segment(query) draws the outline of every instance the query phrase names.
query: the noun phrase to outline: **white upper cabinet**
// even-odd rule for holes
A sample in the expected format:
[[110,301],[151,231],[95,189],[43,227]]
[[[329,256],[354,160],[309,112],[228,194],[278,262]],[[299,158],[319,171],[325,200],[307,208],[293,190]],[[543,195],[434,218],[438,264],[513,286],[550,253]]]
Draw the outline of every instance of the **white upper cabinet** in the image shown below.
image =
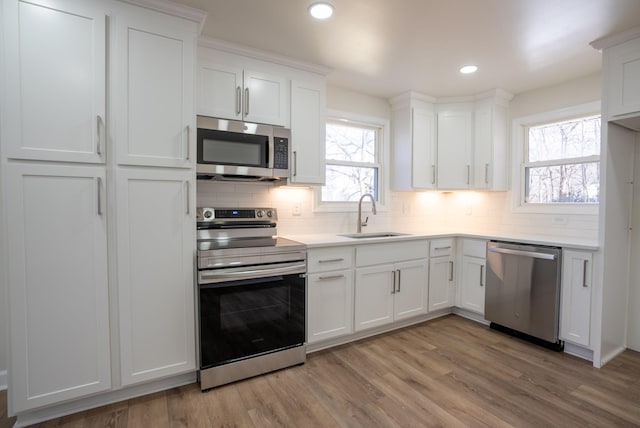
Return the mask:
[[195,250],[195,191],[192,173],[188,171],[153,169],[124,169],[118,170],[117,187],[117,216],[118,298],[122,384],[127,385],[195,370],[194,260]]
[[10,323],[9,342],[11,365],[9,372],[10,412],[19,412],[107,390],[111,388],[110,350],[107,269],[107,230],[105,184],[105,168],[101,166],[6,163],[5,190],[7,220],[7,275],[10,300],[7,305]]
[[473,157],[474,161],[472,166],[473,174],[472,187],[476,189],[495,190],[504,191],[508,190],[509,152],[508,125],[507,114],[508,102],[513,96],[503,91],[496,91],[496,95],[488,98],[477,100],[475,104]]
[[325,150],[326,116],[325,112],[326,98],[326,82],[322,75],[314,79],[300,80],[291,80],[291,135],[290,184],[325,184]]
[[468,189],[472,187],[472,174],[471,155],[473,139],[473,106],[465,103],[458,105],[441,105],[437,115],[437,188],[445,190],[457,190]]
[[5,75],[3,93],[3,127],[2,131],[3,155],[8,158],[97,163],[103,163],[105,150],[106,50],[106,30],[107,14],[103,4],[98,2],[56,0],[16,1],[4,0],[2,24],[5,48],[3,65]]
[[612,47],[606,50],[605,60],[608,65],[608,111],[610,117],[621,116],[631,114],[640,114],[640,37]]
[[194,22],[139,8],[127,6],[126,11],[116,18],[116,53],[114,87],[114,114],[117,119],[114,138],[117,144],[117,163],[123,165],[134,165],[191,168],[196,154],[196,141],[194,88],[195,84],[195,54],[197,27]]
[[393,155],[392,188],[397,190],[436,189],[436,173],[435,114],[432,99],[411,92],[397,97],[391,100],[392,106]]
[[[207,116],[258,123],[262,123],[288,127],[290,123],[289,81],[284,73],[280,74],[272,71],[273,65],[264,65],[264,71],[259,69],[261,62],[256,60],[247,62],[243,57],[222,52],[218,54],[212,49],[200,48],[206,54],[200,56],[198,62],[198,91],[197,114]],[[214,59],[210,56],[219,57]]]

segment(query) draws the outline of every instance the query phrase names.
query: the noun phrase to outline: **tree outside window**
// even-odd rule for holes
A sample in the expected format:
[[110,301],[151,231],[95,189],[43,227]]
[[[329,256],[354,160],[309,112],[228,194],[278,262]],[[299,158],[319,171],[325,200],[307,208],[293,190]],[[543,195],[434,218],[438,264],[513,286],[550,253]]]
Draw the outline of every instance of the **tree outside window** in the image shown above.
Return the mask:
[[377,201],[380,196],[379,184],[380,162],[379,158],[381,129],[377,126],[336,120],[328,120],[326,127],[326,185],[321,188],[321,202],[339,202],[358,201],[362,194],[371,193]]
[[599,160],[601,119],[598,115],[577,118],[569,120],[526,127],[525,156],[522,170],[524,178],[524,204],[594,204],[599,202],[600,164]]

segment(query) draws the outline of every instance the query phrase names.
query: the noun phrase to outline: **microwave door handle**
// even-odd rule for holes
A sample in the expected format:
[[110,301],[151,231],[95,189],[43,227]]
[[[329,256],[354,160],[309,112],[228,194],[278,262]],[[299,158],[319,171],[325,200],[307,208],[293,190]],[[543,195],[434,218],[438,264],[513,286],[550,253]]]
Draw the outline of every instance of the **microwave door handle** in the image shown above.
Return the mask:
[[275,148],[275,137],[273,136],[269,136],[268,143],[268,154],[267,165],[269,169],[273,169],[274,168]]

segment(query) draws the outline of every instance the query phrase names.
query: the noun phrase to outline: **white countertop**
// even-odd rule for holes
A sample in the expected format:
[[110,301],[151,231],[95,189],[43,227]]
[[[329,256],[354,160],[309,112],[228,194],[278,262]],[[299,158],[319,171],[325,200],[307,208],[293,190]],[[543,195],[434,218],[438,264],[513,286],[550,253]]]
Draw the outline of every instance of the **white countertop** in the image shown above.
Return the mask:
[[553,246],[575,249],[593,251],[599,250],[599,245],[595,240],[574,238],[526,235],[514,234],[474,234],[451,231],[407,232],[394,230],[393,232],[408,233],[404,235],[376,238],[369,238],[361,239],[345,237],[335,233],[288,235],[283,235],[282,237],[303,243],[310,248],[315,248],[333,246],[365,244],[387,242],[394,242],[406,240],[425,239],[434,239],[448,237],[457,237],[477,239],[509,241],[529,244]]

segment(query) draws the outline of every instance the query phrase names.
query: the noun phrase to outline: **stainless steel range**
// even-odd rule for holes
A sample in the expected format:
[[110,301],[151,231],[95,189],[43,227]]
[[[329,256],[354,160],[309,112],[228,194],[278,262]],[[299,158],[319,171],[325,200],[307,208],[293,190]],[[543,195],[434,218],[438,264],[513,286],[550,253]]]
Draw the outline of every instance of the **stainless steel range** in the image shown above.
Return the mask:
[[200,370],[199,377],[202,390],[293,365],[305,363],[305,292],[306,248],[303,244],[277,237],[277,210],[272,208],[197,208],[198,272],[198,291]]

